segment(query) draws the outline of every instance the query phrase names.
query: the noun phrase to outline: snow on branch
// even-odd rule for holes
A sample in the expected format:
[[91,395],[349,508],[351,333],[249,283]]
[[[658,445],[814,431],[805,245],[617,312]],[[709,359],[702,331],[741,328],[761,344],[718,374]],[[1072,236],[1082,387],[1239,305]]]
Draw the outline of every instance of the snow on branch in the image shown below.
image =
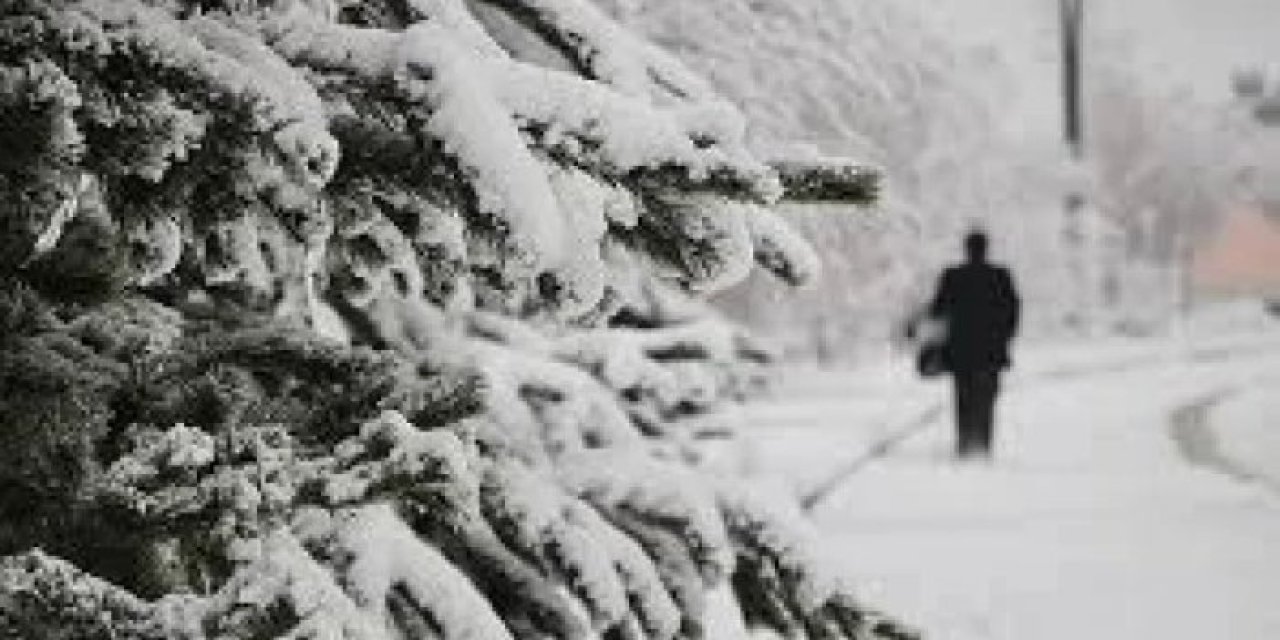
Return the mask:
[[484,79],[490,73],[483,61],[476,59],[451,31],[431,20],[420,22],[400,33],[350,27],[326,22],[304,11],[293,11],[271,25],[266,37],[288,59],[320,68],[359,74],[365,82],[392,81],[408,103],[421,105],[425,112],[419,134],[440,142],[470,186],[475,208],[482,215],[491,216],[500,224],[520,261],[532,268],[558,264],[563,258],[564,222],[542,166],[523,142],[511,113],[495,100]]
[[463,573],[436,549],[422,541],[387,504],[374,504],[334,515],[334,539],[320,543],[340,569],[342,581],[354,600],[388,627],[400,629],[407,634],[429,634],[446,638],[475,638],[479,640],[508,640],[512,637],[494,610]]
[[533,30],[569,59],[582,76],[608,83],[628,95],[664,101],[702,101],[714,98],[715,94],[708,84],[689,70],[675,57],[650,43],[637,37],[612,20],[591,2],[584,0],[479,0],[502,9]]
[[886,640],[920,640],[919,632],[885,616],[859,602],[837,574],[815,554],[821,546],[815,539],[816,532],[807,522],[792,499],[773,495],[749,484],[738,483],[731,486],[720,483],[717,496],[736,555],[733,583],[749,624],[767,626],[786,636],[797,634],[812,637],[882,638]]
[[26,637],[109,637],[116,629],[140,640],[159,640],[170,637],[173,631],[156,622],[152,605],[122,589],[93,576],[60,559],[36,549],[20,554],[0,558],[0,629]]
[[677,536],[685,548],[685,552],[694,562],[703,581],[711,585],[727,574],[732,565],[728,536],[709,487],[694,473],[680,465],[622,451],[584,451],[566,459],[560,467],[560,478],[573,494],[602,510],[606,515],[613,514],[626,517],[643,526],[663,529]]
[[532,135],[534,143],[554,156],[614,179],[633,178],[641,187],[690,190],[705,189],[739,197],[770,201],[779,195],[776,178],[768,167],[748,154],[739,135],[711,136],[709,122],[740,122],[740,114],[721,103],[665,107],[648,105],[610,89],[607,85],[589,82],[561,72],[516,62],[494,68],[493,90]]
[[[663,108],[650,106],[580,78],[495,56],[467,57],[465,48],[450,45],[451,34],[428,20],[400,34],[335,25],[296,11],[274,21],[265,35],[285,57],[321,69],[357,74],[366,82],[393,81],[404,99],[423,108],[421,135],[440,142],[472,189],[472,199],[481,214],[495,217],[506,238],[533,268],[554,268],[576,260],[565,254],[583,255],[592,249],[563,247],[569,224],[574,195],[587,192],[589,184],[566,189],[563,173],[533,159],[533,150],[589,172],[576,175],[599,182],[598,190],[610,190],[617,182],[647,191],[710,189],[737,197],[767,201],[777,196],[776,180],[768,167],[751,158],[741,144],[741,131],[709,124],[741,121],[733,110],[713,104]],[[601,295],[600,285],[570,275],[571,289],[581,308],[590,308]],[[716,258],[732,268],[721,278],[728,282],[743,277],[750,253],[740,249]],[[730,225],[736,235],[744,233],[739,223]],[[569,269],[571,275],[590,271],[581,267]]]
[[610,549],[597,541],[598,530],[588,529],[574,514],[587,507],[574,504],[554,482],[552,477],[541,476],[531,468],[514,461],[498,460],[487,469],[481,495],[481,504],[488,520],[509,547],[529,558],[547,574],[564,584],[583,604],[595,629],[599,631],[624,623],[630,613],[626,590],[616,570]]
[[879,177],[877,173],[865,166],[850,163],[843,160],[805,160],[787,159],[770,162],[782,182],[783,200],[790,202],[842,202],[866,205],[875,201],[879,187]]
[[192,612],[198,614],[207,633],[215,637],[257,637],[306,638],[331,636],[361,640],[384,640],[390,636],[375,611],[365,610],[340,586],[329,569],[318,562],[289,530],[279,529],[252,543],[252,554],[229,581],[204,602],[193,603]]
[[811,283],[818,278],[821,270],[821,263],[813,246],[777,213],[764,207],[753,207],[746,219],[751,232],[756,263],[788,284],[795,286]]
[[100,25],[109,46],[123,54],[132,51],[142,51],[139,62],[156,66],[164,72],[182,74],[202,82],[204,95],[212,98],[243,97],[252,101],[250,128],[269,137],[275,150],[285,159],[284,170],[305,185],[317,188],[326,183],[338,164],[338,144],[328,133],[327,118],[320,99],[298,71],[281,60],[260,42],[210,19],[175,20],[163,12],[133,0],[84,0],[76,8]]

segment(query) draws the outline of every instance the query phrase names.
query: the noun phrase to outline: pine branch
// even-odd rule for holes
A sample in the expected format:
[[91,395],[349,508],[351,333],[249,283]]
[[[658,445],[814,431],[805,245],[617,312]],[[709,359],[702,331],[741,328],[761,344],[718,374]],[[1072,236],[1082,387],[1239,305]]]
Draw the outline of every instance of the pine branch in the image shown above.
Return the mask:
[[841,161],[819,160],[778,160],[770,163],[782,181],[783,189],[782,200],[789,202],[822,203],[848,203],[866,206],[875,202],[878,196],[880,177],[875,171],[864,166]]
[[710,87],[670,54],[647,42],[637,38],[610,19],[591,3],[583,0],[480,0],[503,11],[538,35],[566,58],[583,77],[608,83],[623,93],[638,97],[700,102],[715,98]]

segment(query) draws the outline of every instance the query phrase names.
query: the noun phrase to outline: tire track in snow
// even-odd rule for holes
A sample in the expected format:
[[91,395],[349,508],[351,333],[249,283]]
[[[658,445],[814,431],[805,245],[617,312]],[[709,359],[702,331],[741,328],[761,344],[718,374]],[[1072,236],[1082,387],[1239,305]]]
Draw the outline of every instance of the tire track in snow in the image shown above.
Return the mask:
[[1209,419],[1212,409],[1239,391],[1220,390],[1202,396],[1174,410],[1170,416],[1169,426],[1170,434],[1184,458],[1194,465],[1201,466],[1248,484],[1255,484],[1274,494],[1280,495],[1280,481],[1252,471],[1223,452]]
[[886,435],[873,442],[866,450],[840,468],[827,479],[801,497],[801,505],[804,510],[811,511],[832,494],[852,476],[877,459],[885,457],[897,446],[926,429],[940,418],[946,405],[946,401],[937,401],[918,412],[900,426],[890,430]]

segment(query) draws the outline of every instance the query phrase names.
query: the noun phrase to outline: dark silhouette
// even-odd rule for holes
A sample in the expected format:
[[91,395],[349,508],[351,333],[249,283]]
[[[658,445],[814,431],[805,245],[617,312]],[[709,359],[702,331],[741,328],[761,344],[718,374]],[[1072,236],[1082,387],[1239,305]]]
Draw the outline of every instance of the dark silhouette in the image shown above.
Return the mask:
[[999,373],[1010,366],[1009,344],[1018,329],[1020,302],[1008,269],[987,262],[988,237],[978,230],[966,235],[964,242],[967,262],[947,268],[942,275],[929,310],[930,317],[946,322],[946,338],[941,348],[944,367],[953,375],[955,394],[955,415],[957,431],[957,454],[962,457],[991,455],[995,398],[999,392]]

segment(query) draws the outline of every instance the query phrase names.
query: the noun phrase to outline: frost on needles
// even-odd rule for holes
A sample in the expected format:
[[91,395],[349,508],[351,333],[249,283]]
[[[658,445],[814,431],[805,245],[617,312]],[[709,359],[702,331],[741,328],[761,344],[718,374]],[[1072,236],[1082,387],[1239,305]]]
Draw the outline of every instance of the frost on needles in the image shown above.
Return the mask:
[[770,207],[787,198],[868,202],[875,184],[867,170],[845,162],[774,163],[746,148],[742,116],[674,58],[622,28],[585,0],[3,0],[0,9],[0,457],[0,631],[22,638],[716,638],[766,628],[787,637],[900,638],[912,633],[861,603],[815,559],[809,533],[787,505],[757,496],[713,462],[708,438],[732,438],[732,404],[758,385],[770,354],[695,298],[742,280],[755,263],[796,284],[813,277],[818,266],[808,246]]

